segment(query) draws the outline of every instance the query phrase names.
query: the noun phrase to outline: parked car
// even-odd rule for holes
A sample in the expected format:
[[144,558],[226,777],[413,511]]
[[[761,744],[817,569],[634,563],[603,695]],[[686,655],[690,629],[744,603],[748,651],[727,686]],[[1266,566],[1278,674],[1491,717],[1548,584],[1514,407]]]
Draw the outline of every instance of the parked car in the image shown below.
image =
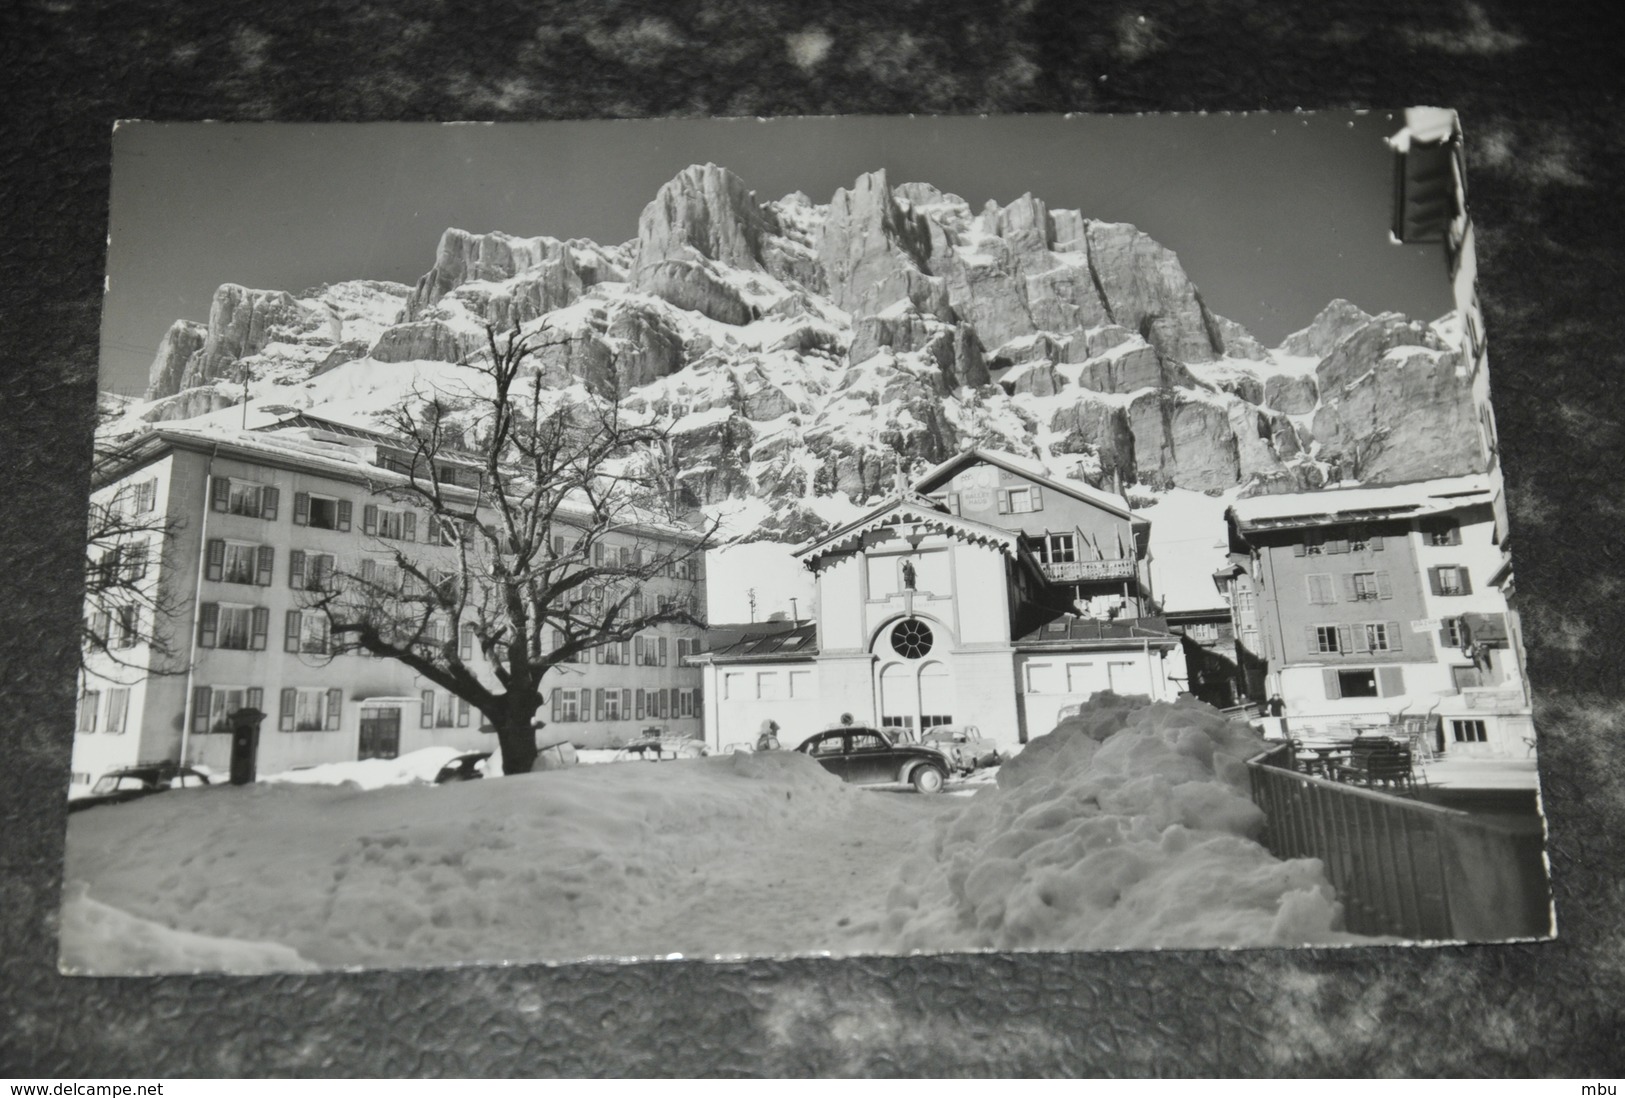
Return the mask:
[[479,751],[460,754],[446,762],[439,770],[434,780],[436,784],[451,783],[482,779],[486,776],[488,761],[492,755],[492,751]]
[[192,788],[210,785],[208,776],[196,770],[170,762],[123,767],[106,772],[96,781],[88,795],[69,800],[69,812],[107,804],[125,802],[176,788]]
[[978,769],[1000,765],[1001,758],[994,742],[982,738],[976,726],[944,725],[926,729],[921,738],[923,744],[937,748],[945,753],[958,771],[968,773]]
[[911,784],[920,793],[935,793],[941,790],[953,768],[949,756],[935,747],[900,742],[886,731],[862,726],[846,726],[814,734],[795,749],[815,759],[828,771],[852,784]]

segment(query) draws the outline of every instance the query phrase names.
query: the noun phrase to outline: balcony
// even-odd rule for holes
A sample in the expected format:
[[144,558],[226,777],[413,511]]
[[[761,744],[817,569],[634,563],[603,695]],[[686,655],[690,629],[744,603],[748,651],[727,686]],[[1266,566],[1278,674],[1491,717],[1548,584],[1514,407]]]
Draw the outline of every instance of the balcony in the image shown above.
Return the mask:
[[1040,564],[1047,581],[1053,583],[1065,583],[1135,579],[1135,561],[1131,559],[1114,560],[1063,562]]

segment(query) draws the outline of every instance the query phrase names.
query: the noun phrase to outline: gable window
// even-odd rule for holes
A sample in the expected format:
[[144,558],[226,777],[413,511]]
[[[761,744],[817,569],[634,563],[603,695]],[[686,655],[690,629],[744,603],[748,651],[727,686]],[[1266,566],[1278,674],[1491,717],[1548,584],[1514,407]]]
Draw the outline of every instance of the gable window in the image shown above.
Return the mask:
[[1306,577],[1310,603],[1320,605],[1330,604],[1336,602],[1335,588],[1332,574],[1311,574]]
[[1037,485],[1003,490],[999,493],[999,513],[1008,513],[1012,514],[1036,512],[1042,509],[1042,491]]

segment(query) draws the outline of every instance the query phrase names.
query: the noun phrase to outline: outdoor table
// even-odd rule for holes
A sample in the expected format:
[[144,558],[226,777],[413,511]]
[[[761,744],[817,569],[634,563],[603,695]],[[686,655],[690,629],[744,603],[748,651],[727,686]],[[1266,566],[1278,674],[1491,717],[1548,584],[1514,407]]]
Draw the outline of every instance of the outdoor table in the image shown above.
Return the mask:
[[1312,753],[1314,757],[1302,760],[1304,773],[1328,778],[1332,777],[1336,762],[1348,757],[1351,748],[1346,741],[1328,744],[1303,744],[1303,751]]

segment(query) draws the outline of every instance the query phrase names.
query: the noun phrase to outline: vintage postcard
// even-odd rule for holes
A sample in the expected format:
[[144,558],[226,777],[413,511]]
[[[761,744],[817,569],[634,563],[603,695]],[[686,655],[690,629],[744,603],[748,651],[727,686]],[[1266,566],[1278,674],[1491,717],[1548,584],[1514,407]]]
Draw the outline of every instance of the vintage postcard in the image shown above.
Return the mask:
[[1544,938],[1553,934],[1531,718],[1465,186],[1471,144],[1451,110],[1431,109],[1283,115],[743,119],[482,125],[121,124],[114,133],[111,233],[59,964],[69,974],[278,971],[610,959],[1310,946]]

